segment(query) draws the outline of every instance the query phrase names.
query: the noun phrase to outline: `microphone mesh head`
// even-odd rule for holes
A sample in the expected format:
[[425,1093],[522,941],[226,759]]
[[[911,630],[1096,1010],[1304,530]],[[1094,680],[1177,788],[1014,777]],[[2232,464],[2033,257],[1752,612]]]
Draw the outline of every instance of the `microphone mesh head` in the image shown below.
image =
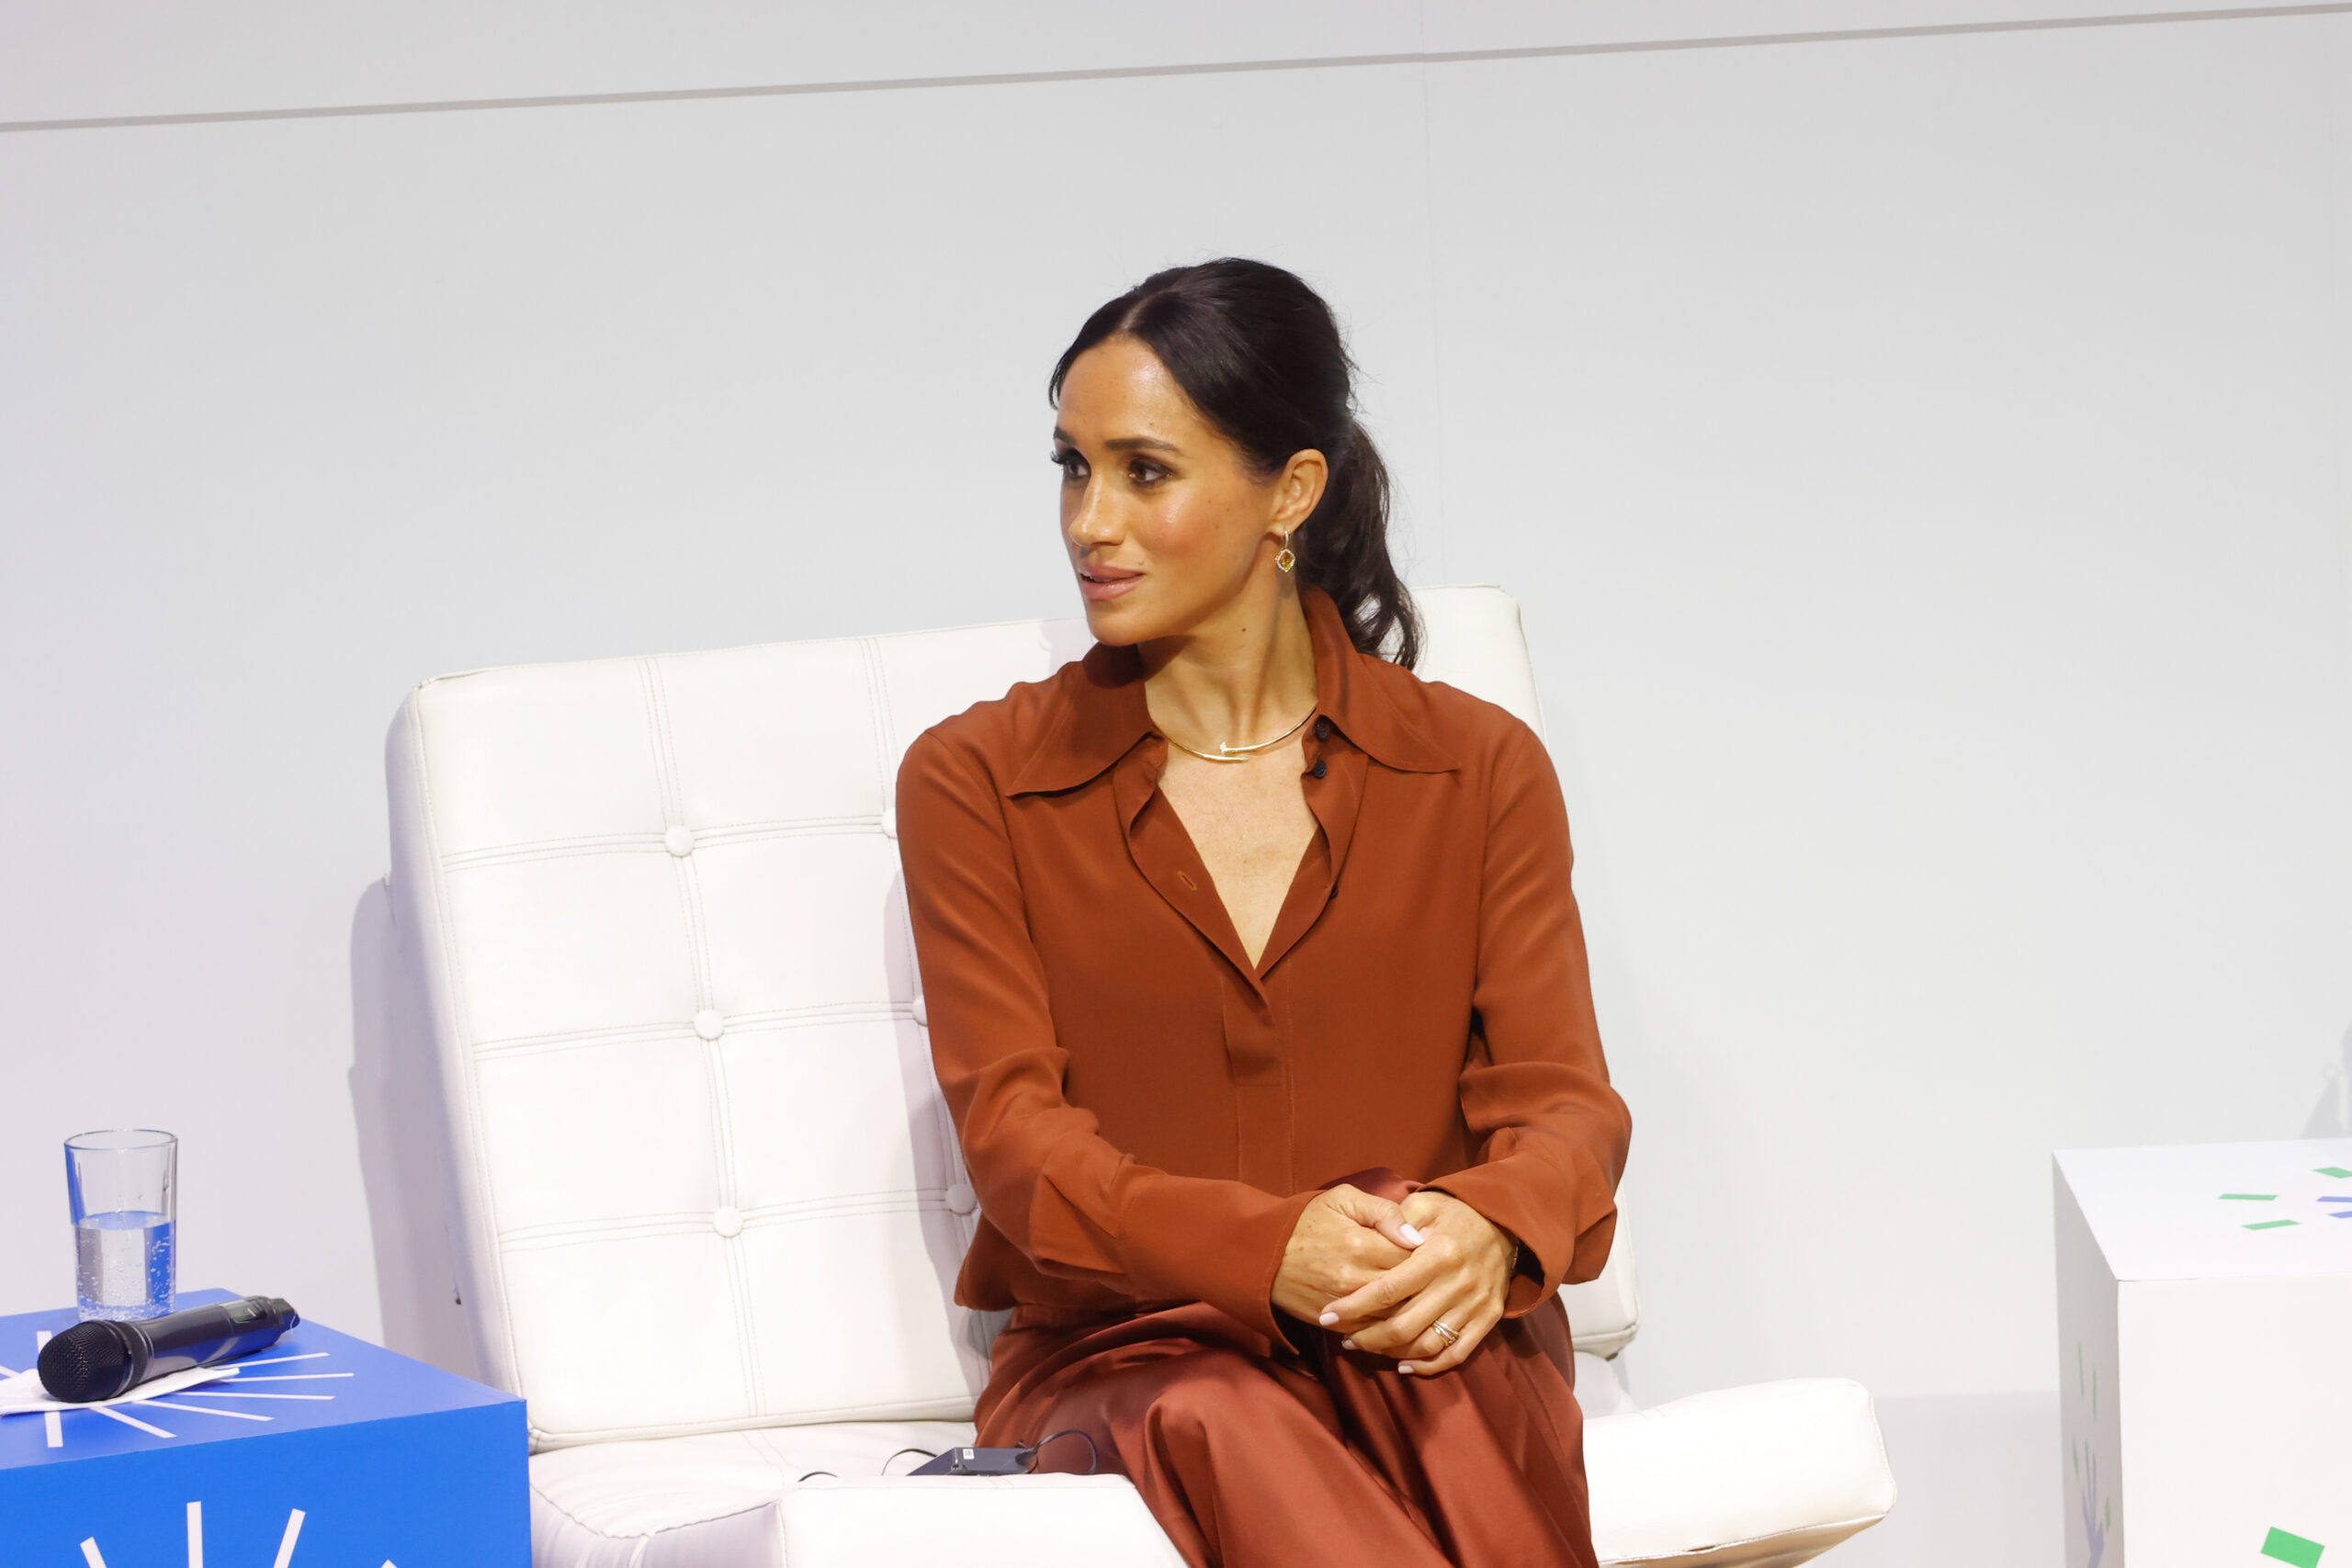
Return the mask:
[[38,1362],[40,1380],[54,1399],[81,1404],[111,1397],[125,1390],[132,1356],[123,1336],[108,1323],[95,1321],[80,1324],[52,1337],[40,1350]]

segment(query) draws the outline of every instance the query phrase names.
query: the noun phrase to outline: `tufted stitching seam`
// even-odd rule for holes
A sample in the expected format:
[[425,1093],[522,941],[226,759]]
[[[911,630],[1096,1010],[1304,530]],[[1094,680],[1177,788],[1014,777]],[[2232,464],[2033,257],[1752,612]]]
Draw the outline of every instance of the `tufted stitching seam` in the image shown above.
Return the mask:
[[[820,1004],[804,1008],[727,1015],[726,1025],[729,1033],[775,1032],[834,1024],[885,1023],[912,1017],[910,1004],[876,1001]],[[480,1043],[474,1048],[481,1055],[509,1055],[640,1043],[692,1036],[691,1028],[665,1022],[602,1029],[505,1037]]]
[[518,860],[527,861],[568,855],[656,850],[662,848],[662,839],[657,834],[633,833],[579,836],[490,846],[451,852],[438,859],[444,870],[457,870]]
[[[888,1023],[912,1017],[909,1004],[883,1002],[847,1002],[726,1016],[728,1033],[784,1032],[798,1029],[860,1023]],[[667,1022],[505,1037],[485,1043],[476,1048],[483,1055],[510,1055],[649,1042],[693,1036],[691,1028]]]
[[[708,1229],[711,1216],[702,1212],[663,1213],[553,1222],[500,1232],[501,1244],[517,1250],[573,1244],[637,1239],[667,1235],[695,1235]],[[871,1194],[851,1194],[792,1204],[775,1204],[741,1212],[745,1229],[876,1214],[944,1211],[944,1189],[931,1188]]]
[[887,677],[880,657],[878,639],[869,637],[856,638],[868,690],[870,730],[875,739],[878,808],[886,810],[895,803],[895,768],[893,747],[896,738],[896,717],[890,700]]
[[755,1428],[744,1434],[750,1444],[775,1471],[775,1495],[772,1502],[780,1501],[783,1495],[797,1479],[786,1474],[788,1467],[785,1458],[778,1450],[767,1428]]
[[709,1422],[638,1423],[624,1427],[593,1427],[540,1432],[546,1439],[537,1451],[581,1447],[609,1441],[653,1441],[676,1437],[707,1436],[751,1430],[764,1427],[801,1427],[857,1422],[902,1421],[939,1421],[969,1424],[973,1411],[973,1397],[967,1393],[951,1399],[911,1400],[837,1406],[796,1408],[763,1416],[733,1417]]
[[[482,866],[607,854],[667,852],[664,838],[657,833],[599,835],[535,840],[454,852],[440,860],[445,869],[460,870]],[[781,819],[694,829],[696,845],[758,841],[774,839],[822,836],[871,836],[878,820],[870,815]]]
[[[727,1077],[723,1032],[718,1039],[701,1042],[706,1066],[719,1204],[733,1208],[739,1196],[739,1174],[729,1112],[731,1099]],[[760,1413],[762,1375],[747,1267],[736,1237],[722,1238],[722,1250],[737,1325],[739,1360],[745,1410]],[[640,662],[652,718],[665,823],[686,827],[673,740],[659,660],[648,659]],[[703,899],[692,855],[675,857],[674,865],[694,962],[697,1010],[717,1008]]]

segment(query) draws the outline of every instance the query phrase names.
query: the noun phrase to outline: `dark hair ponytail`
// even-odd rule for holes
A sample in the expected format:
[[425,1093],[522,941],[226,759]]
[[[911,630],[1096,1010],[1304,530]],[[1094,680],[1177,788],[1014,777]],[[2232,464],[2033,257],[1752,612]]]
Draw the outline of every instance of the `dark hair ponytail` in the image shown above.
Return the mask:
[[1080,355],[1114,335],[1131,335],[1148,346],[1205,418],[1266,472],[1277,471],[1299,450],[1322,451],[1329,470],[1324,495],[1292,543],[1299,579],[1331,594],[1359,650],[1376,655],[1393,642],[1393,661],[1410,669],[1420,652],[1419,619],[1387,552],[1389,482],[1385,464],[1354,413],[1351,363],[1327,302],[1295,275],[1261,261],[1227,258],[1159,272],[1092,313],[1054,367],[1048,390],[1057,403],[1068,371]]

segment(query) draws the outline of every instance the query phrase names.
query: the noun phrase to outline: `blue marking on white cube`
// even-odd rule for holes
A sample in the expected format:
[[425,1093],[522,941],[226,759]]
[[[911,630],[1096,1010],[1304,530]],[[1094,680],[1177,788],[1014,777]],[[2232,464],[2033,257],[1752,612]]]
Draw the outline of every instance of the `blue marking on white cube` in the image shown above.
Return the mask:
[[[527,1438],[523,1400],[306,1321],[268,1349],[237,1363],[237,1376],[143,1403],[0,1416],[0,1512],[10,1568],[529,1568]],[[73,1308],[0,1318],[0,1366],[21,1372],[35,1362],[40,1340],[79,1321]],[[228,1291],[182,1292],[177,1308],[234,1299]]]

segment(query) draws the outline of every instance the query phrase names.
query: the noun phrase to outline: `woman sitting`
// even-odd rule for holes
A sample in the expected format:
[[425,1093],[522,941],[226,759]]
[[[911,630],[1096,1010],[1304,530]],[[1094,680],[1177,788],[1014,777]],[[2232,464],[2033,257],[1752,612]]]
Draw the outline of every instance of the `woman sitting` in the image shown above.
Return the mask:
[[[1562,1282],[1595,1277],[1607,1257],[1630,1121],[1609,1083],[1594,1021],[1561,791],[1540,740],[1502,709],[1413,675],[1419,627],[1386,549],[1386,474],[1353,412],[1349,360],[1324,300],[1283,269],[1233,259],[1160,273],[1094,312],[1054,369],[1061,526],[1097,645],[1083,660],[926,731],[899,773],[899,827],[934,1057],[984,1214],[957,1284],[964,1305],[1011,1311],[978,1412],[980,1443],[1008,1447],[1075,1428],[1136,1485],[1188,1562],[1230,1568],[1513,1568],[1593,1562]],[[1085,1468],[1084,1445],[1066,1438],[1042,1454],[1046,1468]]]

